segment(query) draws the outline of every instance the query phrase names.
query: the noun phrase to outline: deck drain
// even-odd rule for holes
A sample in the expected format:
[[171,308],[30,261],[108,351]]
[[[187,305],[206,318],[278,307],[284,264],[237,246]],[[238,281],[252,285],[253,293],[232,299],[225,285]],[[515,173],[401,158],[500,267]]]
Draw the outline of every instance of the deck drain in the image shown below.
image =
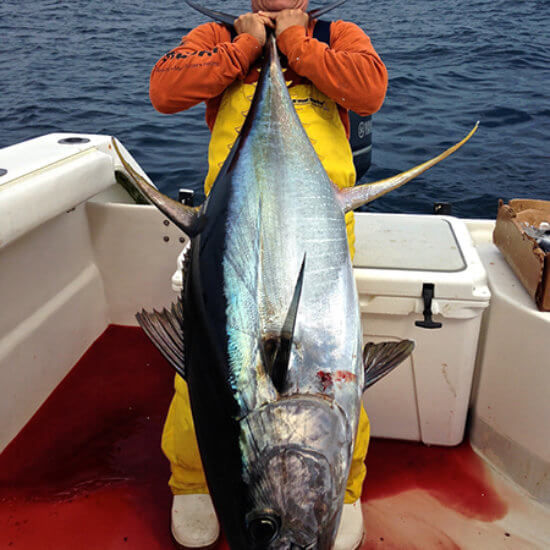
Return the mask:
[[0,168],[0,177],[6,175],[8,171],[6,169]]
[[82,144],[91,141],[87,138],[78,137],[74,136],[75,137],[70,137],[61,139],[57,142],[60,144]]

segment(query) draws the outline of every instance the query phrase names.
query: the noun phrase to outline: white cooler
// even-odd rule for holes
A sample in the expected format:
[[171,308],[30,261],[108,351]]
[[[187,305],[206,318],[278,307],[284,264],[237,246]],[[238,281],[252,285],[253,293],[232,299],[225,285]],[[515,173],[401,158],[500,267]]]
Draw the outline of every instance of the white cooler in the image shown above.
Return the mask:
[[463,440],[482,313],[489,304],[490,294],[484,269],[465,224],[458,218],[439,216],[384,214],[356,214],[357,249],[354,265],[363,325],[364,342],[411,339],[417,344],[411,357],[365,393],[364,402],[371,424],[372,436],[422,441],[427,444],[456,445]]

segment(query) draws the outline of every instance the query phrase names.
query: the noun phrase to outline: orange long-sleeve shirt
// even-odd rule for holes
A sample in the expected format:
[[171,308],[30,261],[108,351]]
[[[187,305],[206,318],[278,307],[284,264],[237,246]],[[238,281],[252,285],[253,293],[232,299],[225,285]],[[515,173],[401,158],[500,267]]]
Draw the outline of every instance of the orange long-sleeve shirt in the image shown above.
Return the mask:
[[[315,21],[311,21],[307,30],[299,26],[289,27],[276,39],[279,50],[287,57],[288,67],[285,77],[293,85],[309,81],[338,105],[340,115],[349,137],[349,122],[347,111],[352,110],[361,115],[367,115],[375,112],[382,106],[387,86],[387,72],[385,66],[372,46],[369,37],[355,24],[342,21],[332,22],[330,33],[330,46],[312,37]],[[181,44],[159,60],[152,71],[150,82],[150,96],[153,106],[162,113],[172,113],[184,110],[202,101],[206,101],[206,122],[211,130],[215,121],[222,95],[226,88],[237,79],[250,83],[258,79],[259,58],[262,49],[257,39],[246,33],[239,35],[232,41],[230,32],[223,24],[207,23],[196,28],[183,38]]]

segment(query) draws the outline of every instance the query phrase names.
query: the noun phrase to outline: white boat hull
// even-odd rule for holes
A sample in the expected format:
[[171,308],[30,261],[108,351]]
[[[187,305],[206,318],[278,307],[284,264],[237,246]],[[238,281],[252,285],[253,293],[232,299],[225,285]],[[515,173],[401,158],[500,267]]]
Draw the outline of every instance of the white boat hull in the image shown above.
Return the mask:
[[[169,224],[153,206],[138,206],[116,182],[114,172],[122,169],[110,148],[110,136],[83,136],[91,141],[73,145],[57,144],[66,135],[54,134],[0,150],[0,167],[8,169],[8,175],[0,177],[0,358],[0,452],[11,442],[65,376],[109,324],[136,325],[134,313],[142,308],[162,308],[175,299],[169,281],[182,246],[180,230]],[[466,433],[475,449],[495,470],[495,482],[511,502],[519,497],[524,504],[503,519],[482,528],[462,525],[457,518],[445,514],[426,495],[412,490],[403,497],[380,498],[367,511],[367,524],[380,526],[372,529],[369,536],[379,536],[399,509],[407,519],[398,529],[420,529],[436,540],[436,533],[419,524],[429,511],[434,522],[441,522],[447,534],[463,531],[464,548],[501,548],[485,542],[510,531],[518,535],[516,548],[550,548],[550,509],[540,505],[550,505],[550,401],[547,396],[550,385],[549,343],[550,313],[539,313],[492,243],[493,221],[465,220],[486,272],[492,297],[481,326],[479,341],[471,353],[477,355],[473,389],[470,396],[471,377],[460,399],[465,411],[469,406],[472,429]],[[359,254],[364,237],[366,214],[357,214],[357,239]],[[418,295],[408,316],[422,319]],[[422,426],[414,421],[419,436],[409,437],[410,429],[402,429],[403,438],[421,440]],[[360,293],[364,280],[361,268],[355,271]],[[418,396],[402,395],[418,408]],[[413,386],[418,393],[418,378],[412,373]],[[474,334],[457,336],[466,340],[478,337]],[[450,444],[458,443],[463,436],[461,431]],[[471,530],[480,528],[478,539]]]

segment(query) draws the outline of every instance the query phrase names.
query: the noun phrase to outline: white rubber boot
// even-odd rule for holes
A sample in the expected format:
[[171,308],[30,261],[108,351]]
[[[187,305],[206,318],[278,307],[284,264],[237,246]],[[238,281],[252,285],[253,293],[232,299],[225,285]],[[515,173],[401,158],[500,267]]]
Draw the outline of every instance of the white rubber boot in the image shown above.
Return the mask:
[[210,496],[206,494],[188,494],[186,495],[175,495],[173,499],[171,515],[171,529],[174,540],[179,547],[183,549],[205,549],[212,548],[215,544],[220,534],[220,527]]
[[362,507],[359,499],[353,503],[343,505],[341,519],[333,550],[357,550],[361,545],[364,533]]

